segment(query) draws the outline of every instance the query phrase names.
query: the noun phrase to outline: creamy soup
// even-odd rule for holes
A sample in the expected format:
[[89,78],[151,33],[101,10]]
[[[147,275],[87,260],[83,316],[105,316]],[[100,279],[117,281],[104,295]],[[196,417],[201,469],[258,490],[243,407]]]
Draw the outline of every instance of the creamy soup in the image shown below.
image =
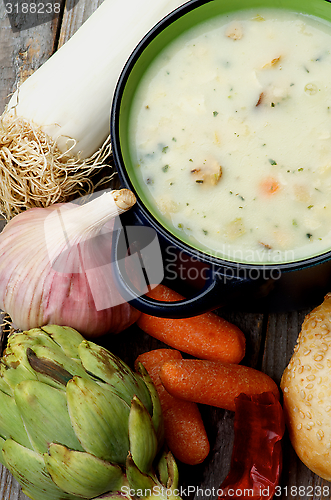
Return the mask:
[[196,248],[222,258],[249,263],[288,262],[315,255],[331,248],[331,24],[305,15],[279,10],[263,10],[243,11],[204,22],[183,34],[163,50],[148,69],[136,92],[130,119],[131,154],[141,189],[146,190],[152,210],[169,230]]

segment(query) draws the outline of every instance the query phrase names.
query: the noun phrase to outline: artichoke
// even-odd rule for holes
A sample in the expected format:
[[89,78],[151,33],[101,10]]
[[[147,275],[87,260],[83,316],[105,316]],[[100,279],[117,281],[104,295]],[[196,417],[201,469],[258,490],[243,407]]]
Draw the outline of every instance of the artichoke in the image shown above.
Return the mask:
[[104,348],[86,340],[73,328],[49,325],[44,327],[10,335],[0,363],[0,460],[22,486],[23,492],[33,500],[66,500],[100,498],[107,499],[143,496],[148,497],[175,498],[178,481],[178,471],[172,455],[163,448],[163,422],[160,404],[157,393],[146,371],[141,364],[139,373],[134,373],[124,362]]

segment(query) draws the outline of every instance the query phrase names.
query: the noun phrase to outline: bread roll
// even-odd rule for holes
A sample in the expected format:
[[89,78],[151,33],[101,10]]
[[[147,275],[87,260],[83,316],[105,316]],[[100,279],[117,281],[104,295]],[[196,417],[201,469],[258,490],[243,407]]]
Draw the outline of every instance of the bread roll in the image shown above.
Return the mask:
[[326,295],[323,303],[306,316],[291,359],[283,374],[281,382],[281,388],[283,392],[285,417],[292,445],[300,459],[308,468],[321,477],[329,481],[331,480],[331,293]]

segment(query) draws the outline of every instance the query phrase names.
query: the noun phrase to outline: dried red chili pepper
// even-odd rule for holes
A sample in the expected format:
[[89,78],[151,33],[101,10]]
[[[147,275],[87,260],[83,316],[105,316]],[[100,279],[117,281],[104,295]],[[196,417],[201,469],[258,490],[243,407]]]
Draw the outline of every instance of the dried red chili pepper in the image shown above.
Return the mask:
[[281,440],[285,430],[285,426],[282,406],[271,391],[265,393],[249,396],[241,394],[235,399],[234,443],[229,473],[221,485],[220,490],[219,500],[232,500],[249,498],[251,500],[270,500],[274,495],[280,479],[282,460],[282,453]]

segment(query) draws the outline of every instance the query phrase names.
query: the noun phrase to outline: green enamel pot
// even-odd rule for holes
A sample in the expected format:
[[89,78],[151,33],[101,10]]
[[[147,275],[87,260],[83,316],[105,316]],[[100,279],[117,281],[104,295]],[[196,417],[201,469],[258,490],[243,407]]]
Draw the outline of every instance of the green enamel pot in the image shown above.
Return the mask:
[[[199,314],[226,304],[235,304],[241,309],[293,310],[320,302],[331,285],[331,251],[300,260],[275,264],[249,264],[216,257],[184,240],[182,235],[164,221],[157,213],[136,175],[136,171],[131,153],[129,128],[132,106],[138,86],[146,71],[161,51],[177,37],[201,23],[220,15],[242,10],[267,8],[282,9],[305,14],[331,22],[331,4],[329,0],[191,0],[172,12],[151,29],[133,51],[121,73],[114,95],[111,116],[111,136],[114,160],[121,184],[135,193],[138,202],[122,219],[123,229],[119,231],[113,257],[117,283],[124,296],[139,310],[157,316],[180,318]],[[147,278],[155,276],[152,269],[156,262],[148,258],[143,262],[145,286],[138,286],[132,282],[125,268],[119,251],[127,237],[128,227],[149,227],[157,236],[163,260],[163,279],[166,284],[186,290],[187,299],[171,303],[159,302],[143,294],[154,280]],[[177,276],[176,283],[169,278],[167,258],[171,254],[172,274]],[[138,242],[137,246],[144,246],[145,242]],[[139,230],[135,234],[139,241]],[[178,276],[180,267],[184,271]]]

